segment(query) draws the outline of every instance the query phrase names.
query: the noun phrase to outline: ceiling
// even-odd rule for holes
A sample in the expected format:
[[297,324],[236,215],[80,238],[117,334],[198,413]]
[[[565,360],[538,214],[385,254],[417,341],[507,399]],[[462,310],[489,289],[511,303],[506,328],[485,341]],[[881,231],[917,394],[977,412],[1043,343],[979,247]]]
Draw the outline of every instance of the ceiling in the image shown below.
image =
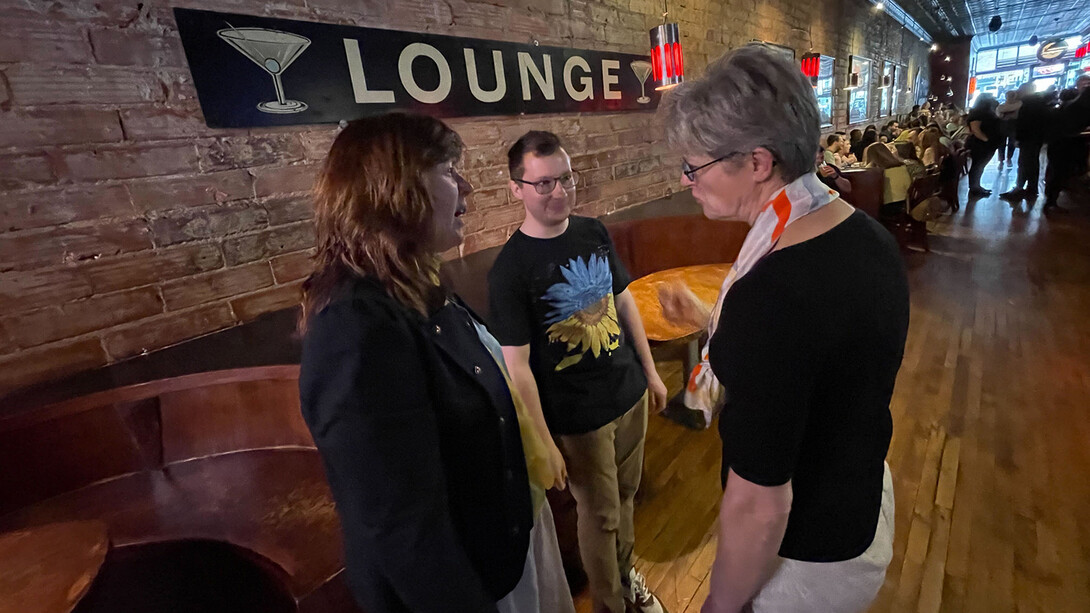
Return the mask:
[[[1034,35],[1042,39],[1051,35],[1076,34],[1090,32],[1090,2],[1086,0],[898,0],[898,4],[915,19],[938,41],[957,36],[974,35],[973,46],[978,48],[1024,42]],[[995,14],[1002,18],[1002,27],[996,34],[988,31],[988,23]]]

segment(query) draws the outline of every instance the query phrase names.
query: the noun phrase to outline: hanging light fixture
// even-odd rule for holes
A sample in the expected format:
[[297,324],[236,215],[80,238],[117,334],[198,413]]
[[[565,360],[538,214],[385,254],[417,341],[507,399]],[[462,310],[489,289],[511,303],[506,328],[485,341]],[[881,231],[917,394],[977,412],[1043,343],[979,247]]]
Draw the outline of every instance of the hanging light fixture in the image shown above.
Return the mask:
[[667,23],[668,7],[664,0],[663,24],[650,30],[650,40],[652,64],[652,73],[656,90],[665,90],[676,86],[684,81],[684,63],[678,23]]
[[812,86],[816,88],[821,68],[821,58],[820,54],[813,53],[809,53],[802,56],[800,65],[802,73],[809,79]]

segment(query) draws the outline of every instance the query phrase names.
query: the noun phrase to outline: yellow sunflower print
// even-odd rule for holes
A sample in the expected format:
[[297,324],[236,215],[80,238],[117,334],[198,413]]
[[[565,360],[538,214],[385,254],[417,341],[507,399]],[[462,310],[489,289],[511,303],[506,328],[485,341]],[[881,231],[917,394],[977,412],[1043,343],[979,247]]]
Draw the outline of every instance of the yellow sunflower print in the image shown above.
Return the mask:
[[620,339],[620,329],[612,289],[612,276],[607,259],[593,253],[585,263],[581,257],[569,261],[568,266],[561,266],[561,273],[566,281],[552,285],[542,297],[554,309],[547,314],[545,323],[551,324],[547,330],[549,342],[564,342],[568,353],[557,365],[555,370],[559,371],[580,362],[585,354],[589,352],[597,359],[604,350],[607,354],[618,348]]

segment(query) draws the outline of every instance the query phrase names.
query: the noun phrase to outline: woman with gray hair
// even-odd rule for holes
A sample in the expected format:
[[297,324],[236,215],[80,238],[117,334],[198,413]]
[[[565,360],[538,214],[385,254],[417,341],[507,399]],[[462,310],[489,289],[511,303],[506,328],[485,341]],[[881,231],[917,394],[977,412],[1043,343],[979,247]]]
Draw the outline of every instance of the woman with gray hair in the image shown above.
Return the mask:
[[709,218],[741,220],[753,226],[711,312],[684,289],[666,288],[660,296],[668,318],[709,327],[710,339],[689,384],[704,400],[722,404],[719,428],[723,444],[721,505],[717,554],[711,573],[706,613],[821,611],[827,613],[864,611],[878,593],[891,558],[894,522],[892,481],[885,459],[893,429],[889,405],[906,338],[909,312],[907,278],[894,239],[878,222],[855,210],[818,181],[814,164],[819,125],[815,95],[798,67],[764,45],[746,45],[712,62],[703,78],[677,86],[662,103],[670,143],[683,155],[682,179]]

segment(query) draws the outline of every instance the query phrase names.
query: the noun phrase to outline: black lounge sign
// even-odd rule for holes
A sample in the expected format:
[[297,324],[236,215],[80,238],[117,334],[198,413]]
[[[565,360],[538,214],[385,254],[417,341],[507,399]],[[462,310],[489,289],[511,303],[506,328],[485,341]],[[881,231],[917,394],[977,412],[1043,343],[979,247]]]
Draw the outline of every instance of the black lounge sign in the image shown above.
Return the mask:
[[642,111],[656,108],[661,94],[649,82],[651,67],[648,56],[565,48],[260,17],[176,8],[175,16],[206,123],[214,128],[330,123],[397,110],[413,110],[444,117],[546,113]]

